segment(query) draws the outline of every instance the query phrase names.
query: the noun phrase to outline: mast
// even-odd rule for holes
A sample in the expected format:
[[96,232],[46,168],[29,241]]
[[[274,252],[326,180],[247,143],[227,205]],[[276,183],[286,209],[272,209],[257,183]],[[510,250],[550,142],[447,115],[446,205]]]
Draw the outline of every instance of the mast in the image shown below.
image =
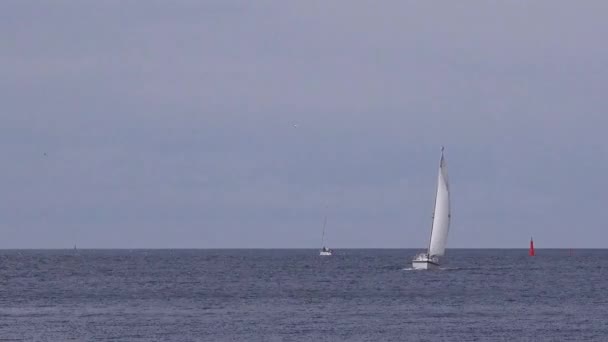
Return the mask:
[[[432,240],[433,229],[434,223],[434,219],[436,210],[437,202],[437,194],[438,192],[436,188],[434,203],[433,211],[431,219],[431,233],[429,237],[429,245],[427,249],[427,254],[430,258],[430,251]],[[441,169],[444,157],[444,146],[441,146],[441,155],[439,163],[439,169],[441,173]],[[436,185],[439,186],[439,184]]]

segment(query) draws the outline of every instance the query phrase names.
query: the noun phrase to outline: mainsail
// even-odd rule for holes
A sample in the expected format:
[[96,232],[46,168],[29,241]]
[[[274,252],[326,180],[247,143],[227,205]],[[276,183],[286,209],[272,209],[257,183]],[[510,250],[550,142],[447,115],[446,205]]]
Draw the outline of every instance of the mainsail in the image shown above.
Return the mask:
[[447,174],[447,165],[443,153],[443,148],[442,146],[438,178],[437,190],[433,218],[432,228],[428,254],[431,256],[444,256],[445,250],[450,222],[450,207],[449,184]]
[[324,217],[323,227],[322,234],[322,247],[325,247],[325,234],[327,219],[327,213]]
[[530,241],[529,256],[535,256],[535,252],[534,245],[532,237]]

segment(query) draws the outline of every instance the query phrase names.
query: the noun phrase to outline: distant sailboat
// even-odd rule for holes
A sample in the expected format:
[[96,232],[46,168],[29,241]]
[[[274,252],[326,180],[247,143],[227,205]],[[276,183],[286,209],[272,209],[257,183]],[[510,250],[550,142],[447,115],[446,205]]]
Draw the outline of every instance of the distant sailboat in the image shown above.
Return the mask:
[[450,222],[451,217],[450,208],[450,195],[447,171],[447,165],[444,156],[444,149],[442,146],[439,167],[437,189],[433,217],[430,240],[428,249],[426,253],[422,253],[413,258],[412,265],[414,269],[431,269],[439,267],[439,258],[445,254],[445,250]]
[[535,252],[533,239],[531,237],[529,251],[529,256],[535,256]]
[[326,247],[325,244],[325,234],[327,219],[327,215],[325,215],[324,219],[322,235],[322,248],[320,251],[319,255],[322,256],[331,256],[332,254],[332,250]]

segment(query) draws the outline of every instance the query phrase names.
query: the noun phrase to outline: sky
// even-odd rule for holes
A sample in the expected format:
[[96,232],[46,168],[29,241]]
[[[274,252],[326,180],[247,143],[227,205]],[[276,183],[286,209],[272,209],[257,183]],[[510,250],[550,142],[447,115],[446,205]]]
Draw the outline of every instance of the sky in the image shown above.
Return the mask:
[[320,248],[323,217],[327,215],[327,244],[335,248],[423,248],[428,243],[440,150],[444,145],[451,185],[452,215],[448,248],[525,248],[532,235],[538,248],[608,248],[607,172],[608,82],[608,2],[602,1],[287,1],[5,1],[0,3],[0,248],[145,248]]

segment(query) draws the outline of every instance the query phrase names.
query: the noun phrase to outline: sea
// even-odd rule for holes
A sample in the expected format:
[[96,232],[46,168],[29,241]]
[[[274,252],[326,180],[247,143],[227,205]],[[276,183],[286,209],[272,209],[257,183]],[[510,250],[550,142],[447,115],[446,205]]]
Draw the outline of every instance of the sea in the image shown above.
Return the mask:
[[526,249],[449,249],[441,269],[433,271],[411,270],[411,259],[419,250],[397,249],[337,249],[332,257],[320,257],[316,249],[290,249],[140,250],[0,250],[0,341],[394,341],[608,341],[608,250],[576,249],[536,249],[536,257],[529,257]]

